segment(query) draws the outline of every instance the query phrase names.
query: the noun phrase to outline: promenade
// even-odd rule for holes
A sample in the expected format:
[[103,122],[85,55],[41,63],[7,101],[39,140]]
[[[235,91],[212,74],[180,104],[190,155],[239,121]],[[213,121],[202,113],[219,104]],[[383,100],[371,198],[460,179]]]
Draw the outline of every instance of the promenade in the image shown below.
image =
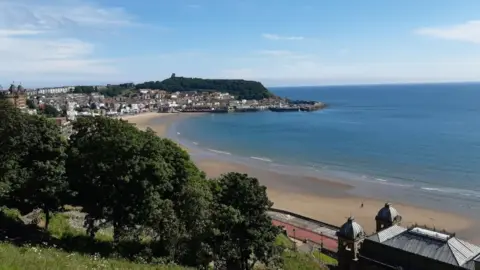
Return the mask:
[[280,210],[278,211],[275,210],[267,212],[273,220],[272,223],[277,226],[282,226],[286,231],[289,237],[297,240],[304,241],[305,239],[318,245],[323,245],[323,247],[331,251],[336,252],[338,248],[338,240],[336,236],[337,227],[291,213],[290,214],[285,211]]

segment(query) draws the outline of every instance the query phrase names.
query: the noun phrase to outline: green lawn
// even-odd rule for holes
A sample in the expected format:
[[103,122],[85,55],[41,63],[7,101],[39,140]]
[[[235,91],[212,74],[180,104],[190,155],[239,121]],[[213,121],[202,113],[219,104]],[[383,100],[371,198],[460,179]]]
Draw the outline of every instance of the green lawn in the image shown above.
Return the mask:
[[186,268],[175,266],[158,266],[142,264],[137,264],[122,260],[108,259],[104,259],[97,256],[87,256],[76,253],[68,253],[60,251],[54,248],[44,247],[29,247],[31,246],[18,247],[11,244],[0,243],[0,270],[60,270],[67,269],[71,270],[82,269],[129,269],[138,270],[142,269],[149,270],[157,269],[162,270],[181,270]]
[[[281,246],[286,249],[285,250],[282,255],[284,263],[284,270],[322,270],[327,269],[322,266],[313,258],[311,254],[298,252],[294,251],[294,244],[285,234],[280,234],[276,240],[276,245]],[[322,254],[320,255],[327,256]]]
[[[51,244],[40,246],[32,246],[28,245],[20,247],[14,245],[6,242],[0,242],[0,270],[13,269],[24,270],[43,269],[54,270],[67,269],[71,270],[80,269],[146,269],[172,270],[189,269],[178,266],[140,264],[124,260],[118,259],[105,258],[98,255],[95,256],[78,253],[84,246],[86,251],[92,248],[97,248],[100,252],[105,251],[107,255],[109,252],[109,244],[112,240],[112,236],[107,232],[103,234],[98,233],[94,242],[91,242],[86,236],[84,230],[71,227],[68,218],[65,214],[59,213],[52,216],[48,231],[50,236],[64,243],[66,241],[72,245],[78,247],[77,252],[66,252]],[[296,252],[292,241],[286,236],[282,234],[277,237],[276,242],[277,246],[282,246],[285,250],[282,255],[284,262],[283,270],[321,270],[325,269],[313,258],[311,254]],[[3,214],[12,220],[16,220],[20,214],[15,210],[3,209]],[[326,263],[335,262],[335,260],[323,254],[317,252],[316,257]]]
[[336,259],[329,256],[318,251],[314,251],[313,254],[315,257],[316,258],[325,263],[331,265],[337,265],[338,263]]
[[287,249],[292,249],[294,248],[294,244],[286,235],[282,234],[280,234],[276,239],[275,244],[278,246],[280,246]]

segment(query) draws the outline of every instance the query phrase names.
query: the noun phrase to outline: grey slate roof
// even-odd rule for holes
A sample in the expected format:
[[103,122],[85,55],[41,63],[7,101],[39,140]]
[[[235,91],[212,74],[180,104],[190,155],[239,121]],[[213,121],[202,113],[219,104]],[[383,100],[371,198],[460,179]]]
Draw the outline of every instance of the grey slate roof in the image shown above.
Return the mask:
[[441,237],[434,237],[425,234],[423,235],[414,229],[411,230],[395,225],[369,237],[367,239],[377,242],[399,249],[422,256],[447,263],[452,265],[459,266],[470,269],[473,259],[480,254],[480,247],[454,237],[450,237],[446,240],[442,240]]

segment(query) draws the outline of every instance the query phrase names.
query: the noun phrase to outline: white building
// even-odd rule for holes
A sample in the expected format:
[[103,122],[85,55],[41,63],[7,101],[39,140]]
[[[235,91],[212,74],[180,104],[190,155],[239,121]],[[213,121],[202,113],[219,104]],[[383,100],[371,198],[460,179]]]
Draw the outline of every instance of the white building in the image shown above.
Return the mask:
[[28,92],[29,95],[33,95],[37,94],[42,95],[51,94],[55,94],[68,93],[73,91],[75,87],[71,86],[67,86],[65,87],[61,87],[43,88],[38,88]]

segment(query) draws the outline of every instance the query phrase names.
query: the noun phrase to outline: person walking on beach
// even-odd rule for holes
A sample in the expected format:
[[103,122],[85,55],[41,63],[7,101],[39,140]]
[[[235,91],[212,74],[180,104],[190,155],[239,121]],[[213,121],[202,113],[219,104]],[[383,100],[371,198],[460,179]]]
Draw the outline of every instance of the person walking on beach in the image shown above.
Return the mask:
[[362,209],[364,205],[364,204],[362,201],[361,206]]

